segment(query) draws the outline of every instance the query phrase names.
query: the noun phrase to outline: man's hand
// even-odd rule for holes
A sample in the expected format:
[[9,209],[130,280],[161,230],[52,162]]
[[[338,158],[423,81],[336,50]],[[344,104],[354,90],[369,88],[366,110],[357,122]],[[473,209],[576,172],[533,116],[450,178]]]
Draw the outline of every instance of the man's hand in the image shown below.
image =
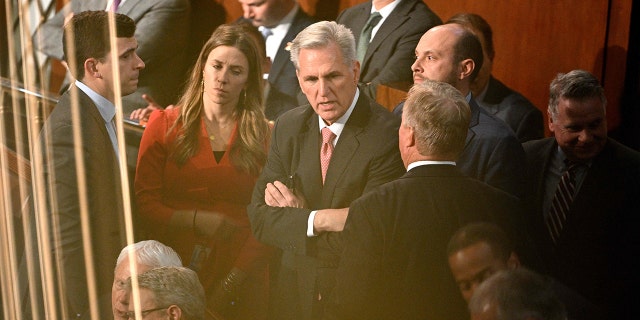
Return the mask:
[[265,203],[270,206],[277,207],[284,207],[303,208],[306,206],[306,202],[304,198],[297,195],[284,184],[279,181],[275,181],[272,183],[267,183],[265,190]]
[[318,210],[313,221],[314,231],[317,234],[324,232],[339,232],[343,231],[344,227],[348,214],[348,208],[344,208],[340,209],[328,209]]
[[134,110],[129,116],[131,119],[140,121],[142,126],[144,121],[145,123],[153,111],[158,110],[164,109],[166,110],[170,109],[174,107],[174,105],[170,105],[164,108],[157,103],[151,96],[147,94],[143,94],[142,97],[148,103],[147,107]]

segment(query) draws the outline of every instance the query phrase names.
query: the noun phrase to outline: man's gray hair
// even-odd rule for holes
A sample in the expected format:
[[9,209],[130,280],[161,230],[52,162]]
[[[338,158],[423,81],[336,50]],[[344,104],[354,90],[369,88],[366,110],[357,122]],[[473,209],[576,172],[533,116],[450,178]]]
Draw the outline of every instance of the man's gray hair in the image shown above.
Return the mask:
[[[139,288],[148,290],[153,292],[154,297],[155,307],[161,308],[176,305],[181,309],[184,319],[191,320],[200,320],[204,319],[205,313],[205,297],[204,290],[197,275],[193,270],[183,267],[158,267],[145,272],[137,276]],[[127,287],[129,291],[132,287],[131,278],[127,279]]]
[[138,263],[153,268],[167,266],[181,267],[182,263],[180,258],[176,252],[171,248],[155,240],[143,240],[129,245],[122,249],[120,254],[117,259],[116,267],[127,257],[130,251],[133,251],[136,257]]
[[446,157],[450,160],[455,160],[463,149],[471,116],[470,108],[464,96],[455,88],[448,83],[426,80],[413,86],[408,93],[403,112],[404,125],[413,128],[418,152],[422,155],[426,155]]
[[345,64],[351,66],[356,60],[356,52],[354,36],[350,29],[333,21],[320,21],[309,26],[300,32],[293,41],[290,46],[290,57],[296,69],[299,70],[299,55],[301,49],[313,49],[324,48],[333,43],[339,47],[343,56]]
[[553,120],[557,120],[558,110],[558,103],[561,98],[581,101],[587,99],[594,98],[598,98],[603,102],[603,107],[606,112],[606,98],[604,91],[597,78],[590,73],[584,70],[573,70],[565,74],[559,72],[556,77],[550,84],[550,94],[549,98],[548,111]]

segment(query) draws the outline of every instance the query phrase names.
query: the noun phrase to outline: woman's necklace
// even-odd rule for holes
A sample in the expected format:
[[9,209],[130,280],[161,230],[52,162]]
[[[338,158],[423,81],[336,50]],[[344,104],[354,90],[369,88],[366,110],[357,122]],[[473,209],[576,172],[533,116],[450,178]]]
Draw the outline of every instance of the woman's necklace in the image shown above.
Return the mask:
[[[214,133],[214,132],[210,126],[208,121],[205,118],[205,123],[208,133],[209,133],[208,137],[211,142],[216,141],[216,136]],[[234,121],[230,121],[230,122],[223,126],[221,125],[217,126],[219,127],[218,130],[219,131],[221,136],[223,135],[223,129],[226,129],[230,124],[234,123]]]

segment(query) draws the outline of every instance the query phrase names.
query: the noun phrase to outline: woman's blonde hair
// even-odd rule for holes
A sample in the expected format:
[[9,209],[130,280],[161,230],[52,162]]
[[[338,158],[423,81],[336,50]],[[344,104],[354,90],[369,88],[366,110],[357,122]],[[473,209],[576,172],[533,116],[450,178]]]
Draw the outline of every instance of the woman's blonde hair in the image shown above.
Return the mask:
[[202,89],[203,71],[210,53],[219,46],[229,46],[239,49],[246,57],[249,64],[249,72],[245,89],[241,94],[233,115],[238,122],[237,136],[231,147],[229,156],[232,164],[237,170],[257,176],[266,162],[266,148],[265,141],[269,135],[269,127],[264,114],[261,60],[254,40],[238,25],[220,25],[203,47],[194,66],[183,94],[178,103],[181,108],[180,114],[169,131],[174,130],[179,130],[174,149],[173,156],[179,165],[184,164],[188,159],[196,154],[199,148],[198,137],[200,130],[201,116],[203,112],[203,94]]

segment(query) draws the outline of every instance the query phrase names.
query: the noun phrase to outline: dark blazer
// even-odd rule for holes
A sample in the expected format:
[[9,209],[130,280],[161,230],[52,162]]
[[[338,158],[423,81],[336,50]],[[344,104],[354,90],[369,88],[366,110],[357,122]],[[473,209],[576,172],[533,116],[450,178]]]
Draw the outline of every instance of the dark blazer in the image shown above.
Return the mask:
[[[124,113],[127,114],[135,109],[147,106],[147,102],[142,98],[142,93],[148,93],[162,106],[175,103],[181,87],[185,79],[185,50],[188,41],[190,4],[188,0],[158,0],[154,1],[127,1],[118,8],[117,12],[128,16],[135,21],[136,25],[135,37],[139,45],[137,53],[145,63],[145,67],[140,73],[138,88],[136,92],[123,98]],[[72,0],[52,18],[40,27],[34,37],[34,42],[40,51],[49,56],[62,60],[63,53],[62,42],[63,25],[66,8],[75,13],[90,10],[105,10],[107,1],[103,0]]]
[[[61,269],[66,286],[65,291],[72,314],[83,314],[88,308],[87,283],[84,265],[90,261],[83,255],[83,243],[81,231],[81,212],[88,215],[93,255],[92,260],[96,274],[95,278],[98,296],[110,293],[112,285],[115,263],[120,251],[126,245],[124,234],[124,215],[119,165],[103,119],[95,105],[87,95],[73,85],[61,98],[46,122],[40,135],[44,164],[43,168],[48,204],[47,210],[53,221],[59,224],[59,241],[52,241],[53,252],[63,255]],[[87,212],[82,211],[79,202],[80,193],[77,177],[83,173],[77,168],[75,153],[76,149],[81,152],[85,167],[83,176],[86,182],[87,202]],[[82,142],[73,140],[73,123],[71,119],[72,92],[77,92],[80,118],[79,124]],[[112,317],[112,310],[99,310],[105,318]]]
[[635,306],[637,295],[637,291],[640,287],[638,272],[640,265],[634,257],[640,255],[640,244],[638,236],[638,213],[640,213],[640,153],[624,146],[612,139],[608,140],[603,150],[593,160],[570,208],[570,213],[556,246],[553,245],[547,231],[542,210],[545,180],[553,153],[557,150],[558,146],[554,137],[524,143],[527,159],[526,168],[531,187],[529,202],[531,210],[529,218],[529,223],[539,250],[546,263],[547,271],[555,278],[581,294],[595,304],[605,308],[610,319],[627,319],[638,318],[638,310]]
[[343,234],[345,246],[337,272],[335,288],[325,313],[325,319],[468,319],[467,307],[448,268],[446,248],[450,238],[457,229],[469,222],[478,221],[498,222],[501,226],[509,227],[506,223],[512,216],[519,213],[517,199],[495,188],[461,174],[454,165],[427,165],[413,168],[403,176],[376,189],[352,203]]
[[276,56],[273,60],[268,79],[272,86],[276,88],[281,92],[296,99],[300,91],[299,83],[296,75],[296,71],[294,66],[290,59],[290,53],[285,49],[288,43],[293,41],[296,36],[304,29],[316,21],[302,10],[302,8],[299,8],[291,24],[287,33],[283,39],[277,52]]
[[[373,188],[400,176],[404,170],[397,145],[399,120],[381,106],[361,94],[353,111],[345,126],[334,150],[327,174],[324,187],[321,180],[320,159],[319,153],[321,138],[317,115],[309,105],[296,108],[280,116],[274,126],[268,160],[256,184],[248,213],[254,235],[261,241],[281,249],[283,253],[281,264],[280,277],[286,272],[292,274],[293,280],[284,284],[280,280],[281,290],[293,296],[294,301],[280,301],[288,308],[298,308],[290,315],[295,319],[311,319],[319,291],[316,281],[316,273],[318,249],[317,242],[323,241],[327,235],[316,237],[306,237],[307,221],[311,211],[328,208],[347,208],[352,201]],[[283,208],[267,206],[264,201],[265,185],[276,180],[286,183],[307,200],[307,208]]]
[[[466,175],[477,179],[519,197],[523,196],[525,191],[525,179],[521,172],[525,162],[524,152],[513,131],[502,121],[496,118],[480,107],[472,96],[469,105],[472,113],[464,149],[457,160],[458,169]],[[397,116],[402,117],[404,101],[394,108],[393,113]]]
[[464,174],[478,179],[518,197],[524,194],[525,180],[521,172],[525,162],[524,152],[521,145],[510,128],[502,121],[490,115],[486,111],[479,107],[473,97],[469,104],[472,113],[467,136],[465,146],[457,161],[459,168]]
[[514,131],[518,139],[521,143],[531,140],[542,139],[544,136],[544,125],[542,112],[523,96],[519,93],[514,91],[495,78],[491,77],[483,100],[477,100],[478,104],[482,107],[489,113],[503,121]]
[[[376,87],[379,84],[412,83],[412,75],[411,66],[415,60],[415,49],[422,35],[430,28],[442,23],[441,19],[421,0],[404,0],[399,3],[380,27],[369,45],[361,66],[360,82],[364,84],[363,90],[369,97],[376,98]],[[372,1],[368,1],[346,9],[339,15],[336,21],[350,28],[353,33],[357,44],[363,28],[369,18],[372,6]]]

